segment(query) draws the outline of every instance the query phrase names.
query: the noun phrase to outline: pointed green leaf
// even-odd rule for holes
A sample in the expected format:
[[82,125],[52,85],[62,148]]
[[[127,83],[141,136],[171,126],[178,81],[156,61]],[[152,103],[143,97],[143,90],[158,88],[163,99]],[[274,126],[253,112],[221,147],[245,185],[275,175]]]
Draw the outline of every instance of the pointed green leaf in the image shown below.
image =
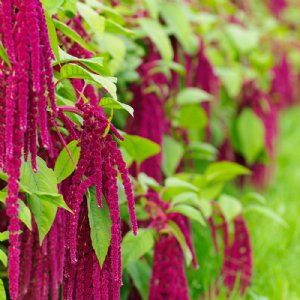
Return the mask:
[[6,51],[1,42],[0,43],[0,57],[10,68],[11,66],[11,64],[8,56]]
[[178,225],[174,222],[172,221],[168,221],[168,224],[171,230],[171,231],[179,243],[181,247],[184,254],[186,264],[188,267],[191,263],[192,259],[192,254],[188,246],[187,245],[185,238],[181,230]]
[[231,162],[227,161],[220,161],[222,162],[217,162],[210,164],[207,168],[205,172],[205,176],[207,180],[207,181],[214,182],[221,182],[231,180],[236,177],[242,175],[248,175],[251,173],[250,170],[236,163]]
[[152,141],[142,137],[135,135],[124,134],[124,140],[121,144],[121,145],[133,159],[135,162],[139,163],[143,162],[146,159],[159,153],[160,151],[160,146]]
[[4,266],[5,267],[7,267],[7,255],[1,248],[0,251],[0,260]]
[[237,130],[242,149],[242,153],[245,157],[248,164],[253,164],[256,160],[261,152],[263,151],[265,144],[265,131],[264,126],[260,118],[250,109],[246,107],[242,112],[237,121]]
[[77,7],[80,14],[90,27],[96,36],[96,37],[99,41],[102,37],[104,33],[105,27],[105,18],[101,16],[94,10],[88,6],[81,2],[77,2]]
[[206,226],[206,223],[202,215],[198,210],[191,206],[182,204],[177,206],[176,206],[168,210],[169,213],[174,212],[176,212],[188,217],[189,218],[198,222],[200,225],[205,226]]
[[148,228],[150,229],[139,229],[139,232],[137,236],[134,236],[132,232],[128,232],[124,237],[122,243],[122,256],[123,268],[126,268],[128,262],[131,261],[135,261],[145,254],[151,249],[153,248],[154,244],[154,233],[153,229]]
[[101,267],[105,260],[111,241],[111,222],[109,210],[106,201],[104,197],[102,199],[103,207],[101,210],[98,206],[94,187],[89,189],[88,202],[88,212],[89,222],[91,230],[91,235],[92,245]]
[[55,19],[52,19],[53,22],[55,26],[59,31],[72,40],[77,43],[83,48],[91,52],[94,52],[93,48],[89,45],[82,39],[80,35],[71,28],[62,22],[59,21]]
[[164,27],[154,20],[145,18],[143,18],[138,20],[138,21],[142,28],[152,41],[155,45],[159,51],[162,57],[167,63],[172,61],[173,59],[173,52],[171,43],[169,38]]
[[[57,178],[57,182],[59,183],[70,176],[73,172],[75,169],[75,167],[66,149],[64,148],[60,153],[56,161],[54,171]],[[77,165],[80,155],[80,147],[78,146],[78,142],[79,141],[75,140],[71,142],[67,145],[67,146],[71,154],[75,164]]]
[[242,213],[242,206],[240,202],[235,198],[231,196],[227,195],[221,195],[218,202],[222,213],[224,216],[227,222],[229,223],[236,217]]
[[1,278],[0,279],[0,299],[2,300],[6,300],[7,298],[6,299],[6,294],[4,286],[4,284]]
[[79,78],[84,79],[90,81],[95,84],[99,87],[103,87],[110,94],[114,100],[117,100],[117,92],[116,94],[117,89],[115,83],[116,85],[117,79],[114,77],[104,77],[90,72],[84,68],[78,65],[74,64],[65,64],[61,69],[61,78]]
[[176,98],[176,102],[180,105],[187,105],[198,104],[205,101],[209,101],[213,99],[213,96],[210,94],[201,89],[193,87],[189,88],[186,88],[180,91],[177,96]]
[[165,135],[163,141],[163,145],[162,149],[163,153],[162,164],[162,169],[163,171],[166,176],[171,176],[173,175],[181,160],[184,153],[184,149],[182,145],[171,137]]
[[126,269],[133,281],[134,285],[140,293],[142,300],[147,300],[148,298],[150,282],[151,272],[151,267],[148,265],[146,261],[142,260],[136,260],[138,261],[130,262],[128,263]]

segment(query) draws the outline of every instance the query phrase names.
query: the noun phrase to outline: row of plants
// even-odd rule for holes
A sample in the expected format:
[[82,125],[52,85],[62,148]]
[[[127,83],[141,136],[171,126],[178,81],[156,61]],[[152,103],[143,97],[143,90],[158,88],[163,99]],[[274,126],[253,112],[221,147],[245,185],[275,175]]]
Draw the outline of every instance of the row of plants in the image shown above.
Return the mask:
[[59,0],[5,0],[0,3],[0,185],[0,299],[135,299],[219,299],[247,297],[257,299],[251,288],[253,261],[250,236],[245,219],[246,213],[258,213],[286,227],[286,222],[267,207],[263,196],[258,193],[267,183],[274,169],[273,161],[276,152],[278,117],[282,109],[295,103],[299,78],[297,2],[274,1],[188,0],[184,1],[150,0],[137,1]]

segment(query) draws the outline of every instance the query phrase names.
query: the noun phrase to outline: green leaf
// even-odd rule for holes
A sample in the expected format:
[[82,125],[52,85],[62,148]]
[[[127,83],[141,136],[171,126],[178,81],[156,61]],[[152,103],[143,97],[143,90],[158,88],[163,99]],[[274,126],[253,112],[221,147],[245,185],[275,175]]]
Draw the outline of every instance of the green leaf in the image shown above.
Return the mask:
[[137,236],[134,236],[132,232],[128,232],[124,237],[122,243],[122,256],[123,268],[126,268],[128,262],[137,260],[146,253],[153,248],[154,244],[154,233],[153,229],[147,228],[149,229],[139,229],[139,232]]
[[177,96],[176,99],[177,104],[182,105],[187,105],[198,104],[205,101],[209,101],[213,99],[213,96],[210,94],[201,89],[193,87],[189,88],[186,88],[180,91]]
[[169,38],[164,27],[157,22],[157,21],[145,18],[143,18],[138,20],[139,24],[155,45],[159,51],[163,59],[168,63],[172,61],[173,59],[173,52],[171,43]]
[[178,2],[176,3],[166,2],[162,2],[160,10],[163,18],[169,27],[172,34],[174,34],[183,47],[185,52],[192,53],[196,51],[198,46],[197,41],[194,35],[186,13],[185,12],[185,8],[183,4]]
[[108,32],[117,34],[127,36],[131,36],[135,34],[133,31],[122,26],[116,22],[112,20],[107,18],[105,21],[105,31]]
[[153,178],[142,172],[138,174],[138,183],[141,185],[144,192],[148,192],[146,191],[150,188],[149,187],[154,190],[158,191],[162,188],[161,187],[157,181]]
[[51,17],[54,14],[56,14],[58,10],[62,5],[64,1],[65,0],[44,0],[42,1],[44,9]]
[[138,261],[130,262],[128,263],[126,269],[133,281],[134,285],[137,289],[142,299],[143,300],[147,300],[148,298],[150,282],[151,273],[151,269],[149,265],[143,260],[136,260]]
[[183,251],[186,263],[187,267],[188,266],[191,264],[192,260],[192,254],[188,246],[187,245],[185,238],[181,230],[178,225],[174,222],[172,221],[168,221],[168,224],[170,229],[172,233],[175,237],[179,243]]
[[134,113],[134,112],[133,108],[129,105],[116,101],[114,99],[107,97],[103,97],[102,99],[101,97],[100,103],[99,105],[104,108],[115,109],[123,109],[127,111],[132,117]]
[[72,40],[77,43],[83,48],[91,52],[94,52],[93,48],[89,45],[82,39],[80,35],[71,28],[62,22],[59,21],[55,19],[52,19],[52,21],[57,29],[66,36],[70,38]]
[[236,163],[226,161],[222,161],[220,162],[216,162],[209,165],[205,171],[205,176],[207,180],[207,181],[214,182],[220,182],[232,180],[234,178],[241,175],[248,175],[251,173],[250,170]]
[[32,230],[32,219],[30,210],[21,199],[18,199],[19,207],[19,219],[27,226],[29,230]]
[[[31,219],[31,213],[29,209],[21,199],[18,199],[19,209],[19,219],[27,226],[29,230],[32,230]],[[5,201],[7,197],[7,192],[0,191],[0,202],[4,203],[5,205]]]
[[5,267],[7,267],[7,255],[4,251],[0,249],[0,260],[4,266]]
[[152,141],[142,137],[135,135],[124,134],[124,140],[121,145],[128,153],[133,159],[135,161],[140,164],[141,163],[146,159],[160,153],[160,146]]
[[221,195],[218,202],[220,206],[220,208],[227,222],[229,223],[236,217],[242,213],[243,208],[241,202],[237,199],[231,196],[227,195]]
[[84,68],[78,65],[74,64],[65,64],[61,69],[61,79],[68,78],[79,78],[84,79],[96,84],[98,87],[102,87],[111,95],[114,100],[117,100],[116,87],[117,78],[113,77],[104,77],[90,72]]
[[193,141],[195,142],[191,142],[189,146],[189,154],[191,158],[197,159],[213,161],[217,158],[216,157],[218,151],[214,146],[210,144],[197,141]]
[[260,35],[258,31],[251,29],[244,28],[239,25],[230,23],[225,25],[225,32],[231,42],[236,50],[237,50],[241,53],[248,53],[252,50],[256,48],[258,48],[258,46]]
[[[103,57],[99,57],[97,56],[90,58],[84,59],[86,58],[79,58],[69,54],[61,49],[60,47],[59,50],[60,61],[56,61],[52,63],[52,66],[55,66],[59,64],[73,62],[77,62],[83,64],[89,69],[94,72],[98,74],[107,74],[107,70],[103,66]],[[67,82],[63,82],[65,88],[66,83]],[[73,90],[75,89],[72,86]]]
[[65,12],[68,17],[73,18],[77,15],[77,0],[65,0],[64,2],[64,6]]
[[34,195],[37,196],[40,200],[47,201],[52,204],[53,204],[57,207],[63,208],[64,209],[72,213],[73,213],[71,209],[69,207],[64,200],[63,196],[60,194],[54,194],[46,192],[35,192]]
[[188,129],[200,129],[204,128],[207,123],[207,118],[206,113],[202,107],[198,105],[185,105],[180,108],[179,113],[179,123],[181,127]]
[[159,11],[158,2],[157,0],[143,0],[143,3],[149,12],[150,16],[154,19],[157,19],[159,15]]
[[237,121],[237,130],[242,149],[242,153],[245,157],[248,164],[254,163],[259,155],[263,151],[265,144],[265,132],[263,123],[260,119],[250,108],[245,108],[242,112]]
[[231,65],[227,68],[216,68],[216,72],[218,76],[219,76],[225,87],[230,97],[234,98],[238,96],[241,90],[243,82],[243,74],[242,70],[241,65],[240,65],[236,63]]
[[254,201],[258,202],[262,204],[266,204],[266,198],[262,195],[258,193],[254,192],[250,192],[243,196],[243,200],[248,202],[253,201]]
[[[57,178],[57,182],[59,183],[70,176],[73,172],[75,169],[75,167],[66,149],[64,148],[60,153],[56,161],[54,169],[55,174]],[[80,155],[80,147],[78,146],[78,142],[79,141],[75,140],[71,142],[67,145],[67,146],[69,150],[76,165],[78,163]]]
[[180,194],[176,196],[172,199],[172,205],[175,206],[181,205],[183,204],[192,206],[200,210],[204,216],[205,218],[209,218],[211,216],[212,212],[212,206],[210,202],[210,201],[200,199],[198,195],[196,193],[190,192],[186,192]]
[[172,176],[177,168],[181,160],[184,153],[184,149],[182,145],[171,137],[165,135],[163,141],[163,145],[162,149],[163,153],[162,164],[162,169],[165,175],[168,176]]
[[49,231],[54,221],[56,214],[57,210],[57,206],[54,202],[50,201],[45,201],[40,198],[39,193],[47,193],[53,195],[59,195],[57,185],[57,180],[54,172],[52,169],[48,168],[44,160],[37,156],[37,163],[38,171],[36,174],[32,169],[30,162],[22,162],[20,181],[31,191],[31,194],[27,196],[27,200],[31,210],[33,214],[38,227],[40,244],[42,244],[43,240],[45,236]]
[[188,217],[189,218],[196,221],[203,226],[206,226],[206,223],[202,215],[198,210],[191,206],[182,204],[177,206],[176,206],[168,210],[169,214],[171,212],[176,212]]
[[101,267],[102,267],[106,257],[111,241],[111,222],[109,210],[108,206],[104,197],[102,199],[103,207],[101,210],[98,206],[94,187],[89,189],[88,206],[88,214],[91,231],[90,236],[91,234],[92,245]]
[[7,231],[3,231],[5,232],[0,232],[0,242],[2,242],[8,240],[9,236],[9,232]]
[[59,50],[59,46],[58,39],[55,27],[53,21],[47,12],[48,11],[45,11],[45,15],[48,31],[51,47],[55,56],[55,57],[58,62],[60,61]]
[[105,18],[101,16],[94,10],[81,2],[77,2],[77,4],[78,10],[80,14],[90,27],[93,32],[98,40],[101,40],[105,30]]
[[227,222],[229,223],[236,217],[242,213],[242,206],[240,202],[235,198],[231,196],[227,195],[221,195],[218,202],[221,210]]
[[6,51],[1,42],[0,43],[0,57],[11,69],[11,64],[8,56]]
[[7,298],[6,299],[6,294],[3,281],[0,277],[0,299],[2,300],[6,300]]
[[286,221],[280,216],[270,209],[266,207],[258,205],[250,205],[250,206],[245,207],[243,212],[246,213],[252,212],[261,214],[262,215],[269,218],[277,223],[282,226],[286,228],[288,228],[289,227]]

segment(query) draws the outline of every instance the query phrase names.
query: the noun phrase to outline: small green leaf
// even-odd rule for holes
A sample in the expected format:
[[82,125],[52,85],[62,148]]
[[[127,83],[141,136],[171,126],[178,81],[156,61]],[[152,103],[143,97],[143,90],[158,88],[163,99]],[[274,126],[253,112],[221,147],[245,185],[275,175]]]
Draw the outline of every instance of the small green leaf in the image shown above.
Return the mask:
[[225,218],[228,223],[230,222],[236,217],[242,213],[242,206],[240,202],[235,198],[231,196],[227,195],[221,195],[218,202],[221,210]]
[[181,127],[188,129],[200,129],[204,128],[207,123],[207,117],[206,113],[202,107],[198,105],[185,105],[180,108],[179,113],[179,123]]
[[29,230],[32,230],[32,219],[30,210],[21,199],[18,199],[19,207],[19,219],[27,226]]
[[184,153],[184,149],[182,145],[171,137],[169,136],[164,136],[163,143],[162,152],[163,150],[162,169],[163,171],[166,176],[171,176],[173,175],[181,160]]
[[192,260],[192,254],[188,246],[187,245],[185,238],[181,230],[177,224],[176,223],[172,221],[168,221],[169,228],[170,228],[172,233],[175,237],[179,243],[183,251],[186,263],[187,267],[188,266],[191,264]]
[[44,160],[37,156],[37,163],[38,171],[36,174],[32,169],[30,162],[22,162],[20,181],[23,184],[28,187],[31,192],[31,194],[27,196],[27,200],[31,210],[33,214],[38,228],[39,234],[39,239],[41,245],[45,236],[49,231],[54,221],[56,215],[57,209],[57,204],[50,201],[44,201],[39,197],[39,193],[55,194],[59,195],[57,185],[57,180],[54,172],[52,169],[48,168]]
[[134,113],[134,112],[133,108],[129,105],[116,101],[114,99],[107,97],[103,97],[102,99],[101,97],[100,103],[99,105],[104,108],[115,109],[123,109],[127,111],[132,117]]
[[93,32],[98,40],[101,40],[105,30],[105,18],[101,16],[94,10],[81,2],[77,2],[77,4],[78,10],[80,14],[90,27]]
[[47,12],[48,11],[45,11],[45,15],[48,31],[51,47],[55,56],[55,57],[58,62],[60,61],[59,50],[59,46],[58,39],[55,27],[52,19]]
[[58,10],[62,5],[64,1],[65,0],[44,0],[42,1],[44,9],[51,17],[54,14],[56,14]]
[[77,15],[77,0],[65,0],[64,4],[64,8],[65,12],[68,17],[73,18]]
[[[73,172],[75,169],[75,167],[66,149],[64,148],[60,153],[56,161],[54,169],[55,174],[57,178],[57,182],[59,183],[70,176]],[[79,141],[75,140],[71,142],[67,145],[67,146],[69,150],[76,165],[78,163],[80,155],[80,147],[78,146],[78,142]]]
[[185,12],[186,11],[183,3],[179,2],[175,3],[167,2],[166,1],[161,3],[160,11],[164,20],[169,27],[171,33],[175,35],[175,36],[184,48],[185,52],[192,53],[196,51],[198,47],[197,40],[193,34],[192,28],[187,15]]
[[6,294],[4,286],[4,284],[1,278],[0,279],[0,299],[2,300],[6,300],[7,298],[6,299]]
[[[19,219],[27,226],[29,230],[32,230],[31,217],[31,213],[29,209],[21,199],[18,199],[19,209]],[[7,197],[7,192],[1,191],[0,191],[0,202],[4,203],[5,205],[5,201]]]
[[11,64],[8,56],[6,51],[1,42],[0,43],[0,57],[11,69]]
[[138,21],[142,28],[152,41],[155,45],[159,51],[163,59],[168,63],[172,61],[173,59],[173,52],[171,43],[169,38],[164,27],[154,20],[145,18],[143,18],[138,20]]
[[206,223],[202,215],[198,210],[191,206],[182,204],[174,207],[168,210],[169,214],[171,212],[176,212],[188,217],[189,218],[196,221],[203,226],[206,226]]
[[34,192],[33,194],[43,201],[46,201],[56,206],[64,209],[72,213],[73,213],[71,209],[69,207],[65,202],[63,196],[60,194],[54,194],[46,192]]
[[83,48],[91,52],[94,52],[93,48],[86,43],[77,32],[76,32],[71,28],[62,22],[59,21],[55,19],[52,19],[53,22],[55,26],[59,31],[72,40],[77,43]]
[[260,35],[258,31],[252,29],[248,29],[241,26],[237,24],[230,23],[225,25],[225,32],[231,42],[236,50],[237,50],[241,53],[248,53],[252,50],[258,47],[258,46]]
[[4,266],[5,267],[7,267],[7,255],[4,251],[0,249],[0,260]]
[[109,210],[106,201],[104,197],[102,198],[103,208],[99,209],[95,193],[95,188],[93,187],[89,189],[88,206],[88,214],[91,231],[90,236],[91,234],[92,245],[97,257],[101,267],[105,260],[111,241],[111,222]]
[[243,196],[243,200],[248,201],[246,202],[254,201],[258,202],[262,204],[266,204],[266,198],[262,195],[258,193],[254,192],[250,192]]
[[128,153],[133,159],[135,161],[140,164],[141,163],[146,159],[155,155],[159,153],[160,151],[160,146],[157,144],[148,139],[135,135],[124,134],[124,140],[121,145]]
[[2,242],[8,240],[9,236],[9,232],[7,231],[3,231],[5,232],[0,232],[0,242]]
[[248,175],[251,173],[250,170],[236,163],[225,161],[220,161],[222,162],[217,162],[210,164],[207,168],[205,172],[205,176],[207,180],[207,181],[214,182],[220,182],[232,180],[234,178],[241,175]]
[[78,65],[74,64],[65,64],[61,69],[61,79],[68,78],[79,78],[84,79],[96,84],[98,87],[102,87],[111,95],[114,100],[117,100],[116,86],[117,78],[113,77],[104,77],[90,72],[84,68]]
[[126,268],[128,262],[137,260],[151,249],[153,248],[154,244],[154,233],[153,229],[148,228],[150,229],[139,229],[139,232],[137,236],[134,236],[132,232],[128,232],[124,237],[122,243],[122,254],[123,268]]
[[237,121],[237,130],[239,138],[241,144],[242,152],[244,155],[248,164],[254,163],[259,155],[263,151],[265,144],[265,133],[264,126],[262,122],[258,116],[250,109],[246,107],[242,112]]
[[213,99],[213,96],[210,94],[201,89],[192,87],[190,88],[186,88],[180,91],[177,96],[176,99],[177,104],[180,105],[187,105],[198,104],[205,101],[209,101]]
[[255,212],[253,213],[258,213],[264,216],[269,218],[277,223],[282,226],[286,228],[288,228],[289,227],[287,223],[283,218],[267,207],[262,206],[258,205],[251,205],[244,208],[244,213]]
[[143,260],[136,260],[138,261],[130,262],[128,263],[126,269],[133,281],[134,285],[137,289],[139,293],[142,298],[142,300],[147,300],[148,298],[150,282],[151,272],[151,267]]

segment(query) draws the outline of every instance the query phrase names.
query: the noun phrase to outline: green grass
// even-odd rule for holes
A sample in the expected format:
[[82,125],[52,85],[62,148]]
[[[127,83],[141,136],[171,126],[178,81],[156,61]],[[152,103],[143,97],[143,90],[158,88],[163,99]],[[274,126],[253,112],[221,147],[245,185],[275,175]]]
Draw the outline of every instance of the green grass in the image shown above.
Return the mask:
[[274,176],[272,181],[264,194],[267,200],[267,205],[275,212],[284,218],[288,224],[288,228],[284,228],[269,219],[257,214],[250,214],[247,218],[251,234],[254,254],[254,276],[251,291],[259,297],[251,297],[248,299],[273,300],[296,300],[300,299],[300,108],[292,108],[282,114],[280,122],[280,138],[277,147],[276,169],[274,171]]

